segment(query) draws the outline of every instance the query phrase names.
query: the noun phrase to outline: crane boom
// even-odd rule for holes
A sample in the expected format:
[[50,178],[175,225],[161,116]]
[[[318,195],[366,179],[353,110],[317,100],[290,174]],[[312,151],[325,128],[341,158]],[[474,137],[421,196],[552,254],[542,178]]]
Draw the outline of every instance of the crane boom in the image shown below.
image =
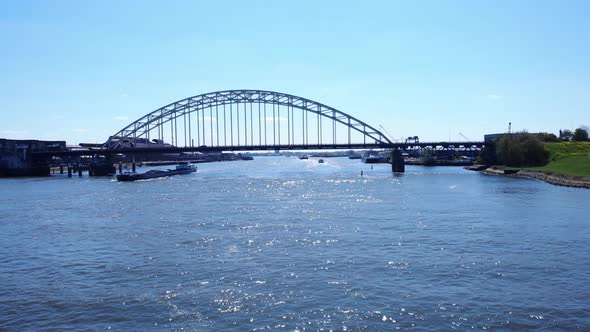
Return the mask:
[[380,129],[381,129],[388,135],[390,140],[393,141],[395,140],[393,136],[381,125],[379,125]]
[[463,138],[467,140],[467,142],[471,142],[472,141],[460,132],[459,133]]

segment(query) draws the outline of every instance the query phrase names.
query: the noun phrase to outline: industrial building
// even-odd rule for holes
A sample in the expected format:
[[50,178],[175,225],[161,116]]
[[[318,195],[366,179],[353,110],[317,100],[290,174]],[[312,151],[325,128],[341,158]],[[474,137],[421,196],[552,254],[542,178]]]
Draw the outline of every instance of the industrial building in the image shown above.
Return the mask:
[[39,162],[34,159],[31,154],[33,152],[58,151],[66,150],[66,141],[51,141],[29,140],[17,140],[0,138],[0,177],[15,176],[32,176],[49,175],[49,166],[45,160]]

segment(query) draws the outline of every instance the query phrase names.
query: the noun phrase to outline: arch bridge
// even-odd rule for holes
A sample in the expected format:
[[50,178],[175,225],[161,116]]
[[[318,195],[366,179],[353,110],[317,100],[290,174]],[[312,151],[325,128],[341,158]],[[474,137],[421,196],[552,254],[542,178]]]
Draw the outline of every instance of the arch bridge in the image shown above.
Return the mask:
[[413,155],[419,150],[428,149],[437,153],[446,152],[453,154],[478,154],[489,142],[418,142],[417,137],[403,143],[393,142],[379,130],[357,118],[321,103],[308,99],[284,93],[261,90],[226,90],[193,96],[166,105],[136,120],[112,136],[103,145],[85,144],[79,149],[32,151],[32,155],[41,162],[49,163],[53,157],[70,162],[79,162],[80,158],[110,157],[120,155],[162,156],[170,153],[274,150],[365,149],[393,149]]
[[108,150],[142,150],[146,148],[162,151],[171,150],[194,151],[223,151],[306,149],[386,148],[393,146],[393,142],[379,130],[361,120],[327,105],[308,99],[284,93],[260,90],[228,90],[202,94],[183,99],[164,106],[136,120],[109,138],[102,148]]

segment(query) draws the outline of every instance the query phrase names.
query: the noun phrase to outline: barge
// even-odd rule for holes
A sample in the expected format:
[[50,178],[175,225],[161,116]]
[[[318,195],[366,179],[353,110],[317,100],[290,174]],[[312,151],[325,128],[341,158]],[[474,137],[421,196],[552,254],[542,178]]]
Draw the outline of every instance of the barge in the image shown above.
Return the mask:
[[177,165],[175,169],[161,170],[151,170],[144,173],[128,172],[117,175],[116,177],[118,181],[128,182],[131,181],[143,180],[155,178],[166,177],[175,175],[188,174],[194,172],[196,172],[197,168],[196,166],[189,164],[180,164],[182,165]]

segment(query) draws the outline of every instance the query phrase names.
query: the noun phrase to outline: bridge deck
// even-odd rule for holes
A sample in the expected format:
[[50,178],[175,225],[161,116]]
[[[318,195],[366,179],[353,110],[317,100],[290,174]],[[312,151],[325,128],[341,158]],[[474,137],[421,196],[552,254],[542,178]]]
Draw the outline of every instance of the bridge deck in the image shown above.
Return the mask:
[[408,150],[426,148],[449,150],[466,150],[481,149],[485,146],[486,142],[421,142],[417,143],[402,143],[380,144],[334,144],[312,145],[254,145],[232,146],[220,146],[210,147],[206,146],[194,147],[165,147],[135,148],[111,149],[79,149],[73,150],[51,151],[33,152],[33,155],[40,157],[48,157],[98,155],[137,154],[164,153],[175,153],[196,152],[209,153],[227,151],[233,152],[244,151],[263,151],[286,150],[339,150],[362,149],[393,149]]

